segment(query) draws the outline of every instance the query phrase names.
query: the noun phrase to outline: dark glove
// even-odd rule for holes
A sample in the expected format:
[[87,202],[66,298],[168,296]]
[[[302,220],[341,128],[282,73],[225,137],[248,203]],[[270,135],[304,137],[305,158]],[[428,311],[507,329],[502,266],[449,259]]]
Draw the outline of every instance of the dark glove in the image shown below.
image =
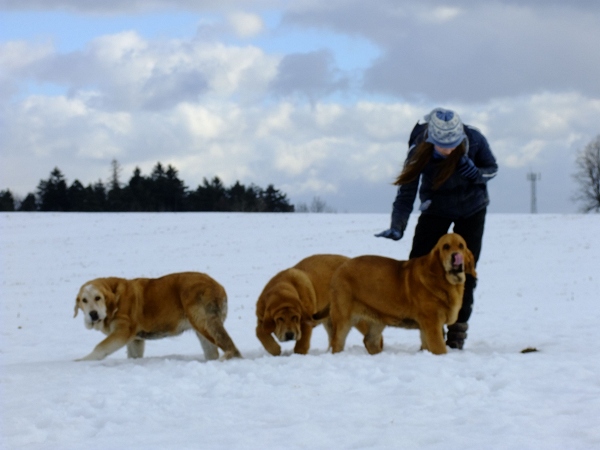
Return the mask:
[[459,161],[457,168],[458,172],[464,177],[468,179],[475,179],[479,173],[478,169],[473,162],[467,155],[463,155]]
[[373,236],[378,237],[382,237],[394,240],[396,241],[401,239],[403,235],[403,231],[398,230],[397,228],[392,227]]

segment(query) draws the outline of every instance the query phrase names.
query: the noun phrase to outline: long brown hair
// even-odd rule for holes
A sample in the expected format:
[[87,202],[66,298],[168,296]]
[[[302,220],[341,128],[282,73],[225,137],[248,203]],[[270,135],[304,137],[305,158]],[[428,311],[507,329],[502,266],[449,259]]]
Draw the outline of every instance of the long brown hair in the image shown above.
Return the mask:
[[[394,185],[404,185],[412,182],[418,178],[426,166],[432,159],[434,150],[434,144],[424,141],[417,145],[414,153],[411,158],[407,160],[402,171],[395,180]],[[449,156],[441,160],[436,164],[437,168],[437,172],[432,189],[436,190],[445,183],[455,170],[459,160],[465,152],[465,145],[464,140]]]

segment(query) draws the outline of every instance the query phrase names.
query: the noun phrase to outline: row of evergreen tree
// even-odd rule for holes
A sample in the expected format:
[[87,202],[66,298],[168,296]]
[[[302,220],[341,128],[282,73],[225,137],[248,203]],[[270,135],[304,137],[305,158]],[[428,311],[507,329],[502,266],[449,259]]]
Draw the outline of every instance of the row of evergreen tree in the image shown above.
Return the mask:
[[165,169],[160,162],[154,167],[150,176],[143,176],[139,168],[135,169],[129,182],[123,186],[119,179],[120,167],[116,161],[112,161],[112,176],[106,184],[101,181],[85,186],[77,179],[68,187],[65,177],[58,168],[54,169],[47,180],[40,180],[35,193],[30,193],[20,202],[16,201],[9,189],[0,191],[0,211],[50,211],[73,212],[173,212],[196,211],[277,212],[294,212],[294,206],[289,203],[286,195],[270,185],[265,190],[253,184],[247,187],[237,182],[227,189],[217,176],[211,180],[203,179],[203,183],[194,190],[189,190],[178,176],[178,172],[171,164]]

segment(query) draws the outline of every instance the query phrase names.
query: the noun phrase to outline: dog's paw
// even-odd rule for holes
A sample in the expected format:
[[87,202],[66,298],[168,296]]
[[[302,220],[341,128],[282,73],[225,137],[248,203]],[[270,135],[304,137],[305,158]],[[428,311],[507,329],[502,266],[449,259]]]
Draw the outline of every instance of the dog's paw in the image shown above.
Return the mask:
[[104,359],[105,355],[100,354],[96,352],[92,352],[86,356],[75,360],[76,362],[87,361],[96,361]]
[[230,351],[226,351],[219,359],[221,361],[223,361],[235,358],[242,358],[242,355],[236,350],[228,350]]
[[281,348],[279,345],[275,345],[277,346],[273,346],[265,349],[273,356],[280,356],[282,351],[281,352]]

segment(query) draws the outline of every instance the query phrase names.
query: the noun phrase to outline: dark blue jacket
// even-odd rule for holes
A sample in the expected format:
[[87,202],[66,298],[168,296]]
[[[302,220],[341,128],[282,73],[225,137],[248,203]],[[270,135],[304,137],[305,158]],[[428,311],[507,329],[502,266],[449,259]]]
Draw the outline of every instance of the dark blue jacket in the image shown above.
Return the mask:
[[[497,174],[498,166],[485,137],[475,128],[465,125],[464,129],[467,139],[467,154],[477,168],[479,173],[474,179],[467,179],[456,170],[445,183],[436,190],[432,189],[437,170],[437,159],[432,157],[418,178],[411,183],[399,186],[393,206],[391,226],[403,232],[406,227],[418,190],[421,203],[420,211],[424,214],[437,215],[454,220],[471,216],[486,207],[489,203],[489,198],[487,190],[487,182]],[[412,157],[418,144],[424,139],[424,133],[426,126],[418,124],[411,135],[411,142],[408,154],[407,161]]]

